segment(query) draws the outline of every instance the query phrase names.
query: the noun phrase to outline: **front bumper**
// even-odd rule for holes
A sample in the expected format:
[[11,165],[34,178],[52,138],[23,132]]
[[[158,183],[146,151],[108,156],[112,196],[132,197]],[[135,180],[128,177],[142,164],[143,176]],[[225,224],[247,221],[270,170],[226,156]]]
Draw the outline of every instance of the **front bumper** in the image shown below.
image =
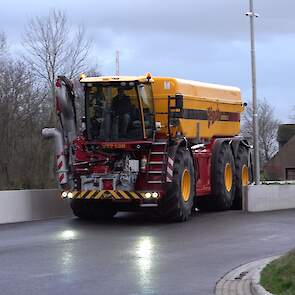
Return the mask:
[[157,203],[158,197],[159,199],[160,194],[156,192],[132,192],[116,190],[117,191],[111,190],[104,190],[100,191],[94,190],[88,191],[65,191],[60,194],[63,199],[73,199],[96,200],[101,200],[124,201],[136,201],[140,203],[145,202],[150,202]]

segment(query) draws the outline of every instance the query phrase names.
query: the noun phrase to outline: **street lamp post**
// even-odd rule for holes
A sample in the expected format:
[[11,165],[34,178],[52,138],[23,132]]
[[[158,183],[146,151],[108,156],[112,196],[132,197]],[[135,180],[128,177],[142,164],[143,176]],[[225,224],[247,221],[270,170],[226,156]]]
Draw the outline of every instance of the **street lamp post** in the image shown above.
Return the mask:
[[258,123],[257,104],[257,96],[256,73],[256,61],[255,38],[255,30],[254,26],[255,22],[254,23],[255,18],[259,17],[259,15],[254,12],[254,9],[253,0],[249,0],[250,2],[250,12],[246,13],[246,15],[250,17],[250,21],[251,43],[251,53],[252,75],[252,93],[253,115],[253,123],[254,153],[254,157],[255,179],[255,183],[256,185],[260,184],[260,170],[259,149],[259,127]]

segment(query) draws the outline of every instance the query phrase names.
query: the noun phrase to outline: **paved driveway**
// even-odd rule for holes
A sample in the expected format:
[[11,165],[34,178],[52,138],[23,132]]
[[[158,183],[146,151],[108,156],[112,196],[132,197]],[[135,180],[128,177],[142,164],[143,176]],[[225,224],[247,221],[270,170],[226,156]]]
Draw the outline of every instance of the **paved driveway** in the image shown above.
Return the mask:
[[59,295],[90,294],[117,295],[128,294],[192,294],[209,295],[213,294],[216,281],[229,270],[241,264],[265,257],[279,254],[295,247],[295,210],[270,213],[248,214],[237,211],[217,213],[195,214],[188,223],[168,224],[158,222],[142,214],[120,214],[110,223],[98,223],[84,222],[74,218],[6,225],[0,226],[0,294],[15,294],[41,295],[50,294]]

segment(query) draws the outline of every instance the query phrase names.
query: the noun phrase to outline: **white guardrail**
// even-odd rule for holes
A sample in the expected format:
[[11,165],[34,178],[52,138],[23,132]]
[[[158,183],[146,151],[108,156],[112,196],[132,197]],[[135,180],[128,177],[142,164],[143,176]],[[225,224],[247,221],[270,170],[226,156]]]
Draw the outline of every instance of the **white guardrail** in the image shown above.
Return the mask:
[[15,190],[11,191],[0,191],[0,224],[20,222],[53,218],[67,216],[72,216],[72,212],[68,203],[60,198],[60,191],[56,190]]
[[[68,216],[73,216],[68,202],[60,198],[60,191],[56,190],[14,190],[12,191],[0,191],[0,224],[20,222],[45,219]],[[243,207],[245,211],[252,212],[272,211],[276,210],[291,209],[295,208],[295,182],[268,182],[258,186],[252,185],[244,188],[243,197],[244,201]]]

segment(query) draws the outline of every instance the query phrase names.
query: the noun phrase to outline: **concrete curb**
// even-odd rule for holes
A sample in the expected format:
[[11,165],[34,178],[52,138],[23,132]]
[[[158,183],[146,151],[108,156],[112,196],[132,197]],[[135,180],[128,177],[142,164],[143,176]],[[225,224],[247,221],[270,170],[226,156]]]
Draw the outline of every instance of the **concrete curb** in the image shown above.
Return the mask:
[[266,266],[268,264],[272,261],[278,258],[279,257],[272,257],[270,261],[267,263],[260,266],[253,275],[251,285],[251,290],[253,295],[273,295],[273,294],[267,291],[262,287],[260,283],[261,273]]
[[279,256],[272,257],[263,259],[246,264],[234,269],[228,273],[217,282],[215,289],[215,294],[218,295],[273,295],[266,291],[260,284],[260,274],[264,267]]

